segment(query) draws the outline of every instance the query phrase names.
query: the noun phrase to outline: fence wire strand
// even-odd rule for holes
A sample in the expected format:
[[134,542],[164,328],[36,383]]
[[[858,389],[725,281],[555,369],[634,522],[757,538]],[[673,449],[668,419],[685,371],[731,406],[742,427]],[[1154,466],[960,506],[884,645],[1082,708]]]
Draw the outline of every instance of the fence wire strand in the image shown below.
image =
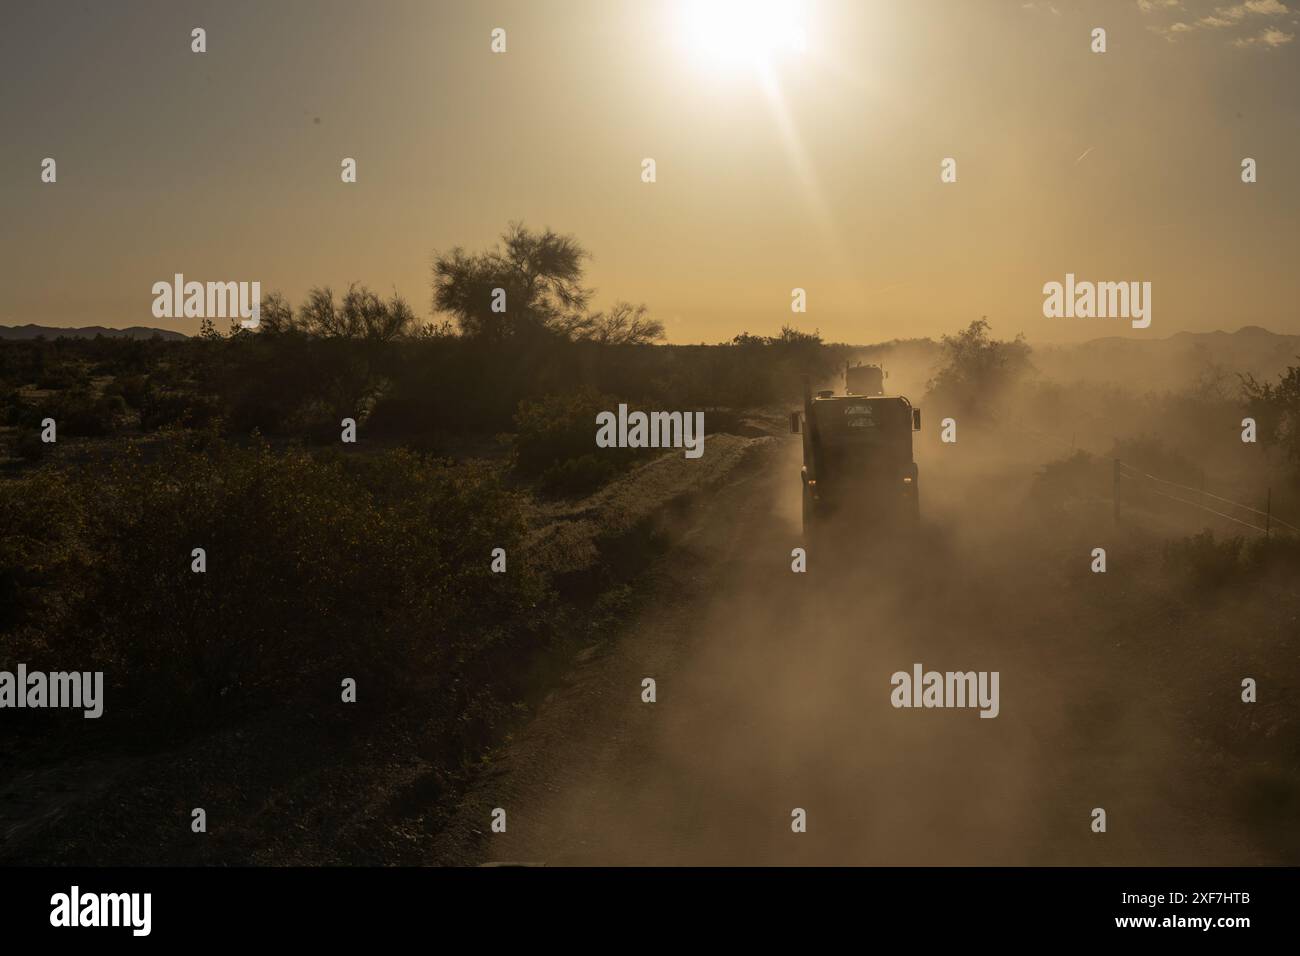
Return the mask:
[[[1272,530],[1271,525],[1275,524],[1300,534],[1300,528],[1280,518],[1276,515],[1230,499],[1197,488],[1145,473],[1121,460],[1111,458],[1119,464],[1121,476],[1134,480],[1141,478],[1165,484],[1204,496],[1264,517],[1270,522],[1270,528],[1264,528],[1216,510],[1202,503],[1167,494],[1152,488],[1150,492],[1166,499],[1187,505],[1266,534]],[[998,419],[997,424],[1006,429],[1019,432],[1032,438],[1054,441],[1095,458],[1104,459],[1111,456],[1100,455],[1057,436],[1020,426],[1010,425]],[[1133,474],[1124,474],[1125,468]]]
[[[1291,530],[1300,531],[1297,527],[1273,514],[1215,494],[1141,472],[1126,463],[1120,461],[1121,470],[1126,468],[1133,472],[1133,475],[1125,475],[1131,479],[1139,477],[1166,484],[1226,503],[1264,517],[1272,524],[1280,525]],[[1193,501],[1167,494],[1151,489],[1154,494],[1189,505],[1247,526],[1267,534],[1272,528],[1263,528],[1222,513],[1199,502]]]
[[1164,493],[1155,489],[1151,489],[1151,493],[1166,499],[1183,503],[1252,529],[1261,533],[1265,533],[1265,529],[1251,523],[1217,511],[1195,502]]

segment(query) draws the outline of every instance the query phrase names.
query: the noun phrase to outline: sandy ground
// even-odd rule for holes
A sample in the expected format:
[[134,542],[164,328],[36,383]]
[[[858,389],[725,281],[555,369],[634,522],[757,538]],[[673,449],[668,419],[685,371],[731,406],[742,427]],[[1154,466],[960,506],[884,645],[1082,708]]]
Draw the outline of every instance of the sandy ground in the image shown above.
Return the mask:
[[[835,556],[811,552],[806,575],[791,572],[791,549],[800,545],[797,443],[770,442],[761,459],[682,519],[681,543],[651,570],[646,610],[628,630],[586,650],[531,723],[499,751],[464,800],[431,863],[653,864],[1242,864],[1280,862],[1278,849],[1235,819],[1218,767],[1206,765],[1204,748],[1187,739],[1187,711],[1203,694],[1204,674],[1168,668],[1153,676],[1148,634],[1169,634],[1168,622],[1107,617],[1108,595],[1081,590],[1124,587],[1122,577],[1077,575],[1069,569],[1080,544],[1010,520],[1016,488],[999,501],[968,475],[922,459],[925,525],[913,539]],[[916,662],[928,669],[999,671],[1001,714],[984,720],[972,709],[894,709],[889,677]],[[492,809],[506,810],[506,833],[489,832]],[[1092,832],[1093,808],[1107,811],[1107,833]],[[657,702],[642,702],[642,679],[656,679]],[[806,810],[807,833],[791,832],[794,809]]]

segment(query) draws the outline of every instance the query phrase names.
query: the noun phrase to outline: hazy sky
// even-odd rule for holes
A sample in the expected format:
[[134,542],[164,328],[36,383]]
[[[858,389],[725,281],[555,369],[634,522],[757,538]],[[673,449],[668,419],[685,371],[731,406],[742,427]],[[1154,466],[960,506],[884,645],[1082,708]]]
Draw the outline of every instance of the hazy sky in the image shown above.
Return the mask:
[[[1300,333],[1300,12],[1279,2],[935,0],[727,3],[714,21],[678,2],[534,0],[519,3],[423,0],[6,1],[0,44],[0,324],[153,325],[194,332],[198,321],[153,319],[151,285],[180,272],[195,280],[255,280],[298,303],[311,285],[361,282],[430,313],[430,258],[435,249],[489,247],[511,219],[575,235],[593,254],[588,275],[600,308],[619,298],[646,303],[675,342],[722,341],[742,330],[770,335],[786,322],[852,343],[944,333],[988,314],[997,334],[1061,340],[1259,325]],[[1070,272],[1082,279],[1151,281],[1153,324],[1142,332],[1117,319],[1044,319],[1042,286]],[[808,313],[791,315],[791,288],[807,289]],[[359,183],[340,182],[342,158],[357,159]],[[1241,183],[1241,158],[1257,159],[1259,182]],[[209,52],[192,54],[190,30],[205,27]],[[940,183],[940,160],[957,159],[957,183]],[[1091,53],[1091,28],[1107,29],[1107,53]],[[44,157],[57,159],[57,184],[39,181]],[[507,30],[507,53],[490,52],[492,28]],[[644,157],[656,159],[657,183],[640,181]]]

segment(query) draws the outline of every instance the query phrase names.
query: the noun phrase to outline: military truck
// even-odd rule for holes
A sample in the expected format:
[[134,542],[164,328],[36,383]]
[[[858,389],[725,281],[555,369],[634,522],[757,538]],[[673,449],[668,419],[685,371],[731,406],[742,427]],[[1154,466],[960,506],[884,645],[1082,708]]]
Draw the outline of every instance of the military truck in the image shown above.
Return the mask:
[[850,533],[895,522],[914,523],[919,519],[919,475],[913,456],[912,435],[921,428],[921,413],[905,397],[883,395],[883,390],[867,391],[881,381],[879,366],[858,366],[876,372],[857,372],[845,366],[845,394],[838,395],[831,389],[813,394],[806,380],[804,384],[804,408],[791,413],[791,431],[803,437],[803,462],[801,480],[804,537],[810,540],[832,525]]

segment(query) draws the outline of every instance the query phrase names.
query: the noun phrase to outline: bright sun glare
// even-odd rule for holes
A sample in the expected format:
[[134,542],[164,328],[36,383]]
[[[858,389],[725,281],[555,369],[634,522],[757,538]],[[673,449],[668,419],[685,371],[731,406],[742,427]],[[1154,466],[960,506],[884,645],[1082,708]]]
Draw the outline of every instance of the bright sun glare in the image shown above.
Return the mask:
[[781,55],[802,52],[806,42],[806,25],[803,4],[795,0],[682,0],[679,7],[683,39],[697,59],[710,66],[733,68],[745,66],[766,69]]

